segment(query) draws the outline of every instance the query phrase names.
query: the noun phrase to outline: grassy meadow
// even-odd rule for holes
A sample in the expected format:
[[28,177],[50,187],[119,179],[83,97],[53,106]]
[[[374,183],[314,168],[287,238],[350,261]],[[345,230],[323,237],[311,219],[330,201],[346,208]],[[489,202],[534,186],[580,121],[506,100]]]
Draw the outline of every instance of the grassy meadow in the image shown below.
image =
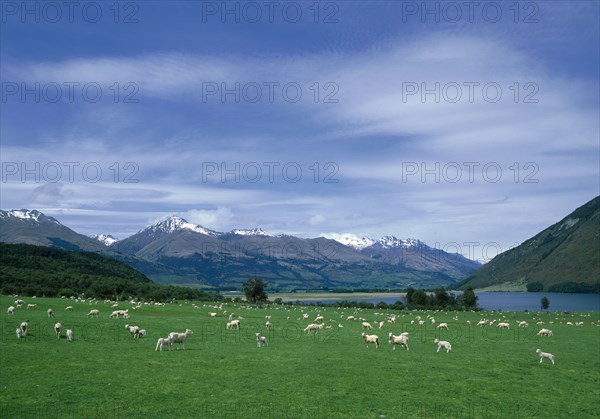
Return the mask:
[[[386,322],[380,331],[375,323],[385,321],[390,311],[268,305],[258,309],[242,304],[224,303],[219,310],[215,303],[181,302],[164,306],[145,305],[135,311],[129,302],[120,302],[119,309],[129,309],[131,319],[109,319],[112,307],[103,303],[77,302],[64,299],[22,298],[25,302],[38,304],[34,309],[19,308],[14,315],[7,315],[7,307],[14,304],[15,297],[1,296],[0,301],[0,418],[154,418],[175,417],[224,418],[600,418],[600,313],[570,313],[484,312],[476,313],[401,311],[395,324]],[[172,331],[183,332],[187,327],[193,330],[184,350],[155,352],[156,340]],[[380,349],[362,342],[360,321],[346,321],[347,316],[363,317],[376,327],[372,332],[380,337]],[[409,351],[390,348],[387,333],[410,332]],[[320,313],[329,327],[313,336],[302,331]],[[474,326],[482,318],[510,322],[510,330]],[[135,341],[126,331],[124,324],[138,325],[148,331],[148,336]],[[556,365],[540,364],[535,348],[556,354]],[[29,336],[18,341],[14,331],[23,320],[29,320]],[[452,342],[453,351],[436,353],[435,337]],[[242,317],[240,330],[226,330],[229,313]],[[268,337],[268,347],[257,348],[255,341],[256,330]],[[438,331],[427,317],[449,324],[449,331]],[[52,329],[55,321],[63,324],[63,337],[57,340]],[[552,330],[555,336],[542,338],[535,335],[542,326]],[[70,343],[64,336],[66,328],[73,328],[76,340]],[[266,332],[265,315],[270,315],[275,330]],[[100,309],[100,318],[85,317],[91,308]],[[426,320],[423,326],[411,322],[417,315]],[[521,319],[529,322],[529,328],[515,327]],[[53,308],[56,318],[47,319],[46,309]],[[583,320],[584,326],[565,325]],[[75,308],[72,312],[63,310],[70,304]],[[208,312],[218,312],[217,318],[211,318]],[[302,319],[302,313],[309,313],[309,320]]]

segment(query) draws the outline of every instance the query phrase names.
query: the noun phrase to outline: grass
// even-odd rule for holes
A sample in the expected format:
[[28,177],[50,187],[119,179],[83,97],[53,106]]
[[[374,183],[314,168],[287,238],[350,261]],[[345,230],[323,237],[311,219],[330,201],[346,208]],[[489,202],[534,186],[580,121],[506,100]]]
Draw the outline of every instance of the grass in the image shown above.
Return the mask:
[[[343,320],[352,313],[374,323],[386,318],[373,310],[266,306],[257,310],[226,303],[216,319],[208,317],[213,305],[198,303],[198,310],[185,302],[160,307],[148,306],[132,311],[131,304],[121,303],[120,308],[130,308],[131,319],[109,319],[110,306],[42,298],[23,300],[38,304],[34,310],[18,309],[14,316],[6,315],[6,309],[15,299],[0,296],[0,417],[21,418],[109,418],[199,417],[204,418],[500,418],[596,418],[600,416],[600,327],[589,324],[600,321],[600,313],[466,313],[400,312],[397,323],[372,332],[380,336],[380,349],[366,348],[360,337],[360,323]],[[155,352],[156,338],[187,328],[194,330],[184,350]],[[388,331],[398,332],[410,331],[410,351],[392,350],[386,339]],[[506,318],[512,329],[502,332],[494,327],[468,327],[466,320],[476,323],[481,317],[492,319]],[[309,336],[301,331],[319,313],[334,327]],[[409,323],[417,316],[434,315],[437,322],[449,322],[449,331],[438,332],[429,321],[422,327]],[[52,328],[56,320],[75,331],[75,342],[55,338]],[[148,330],[148,337],[134,341],[125,331],[124,323],[135,324]],[[244,317],[241,331],[226,331],[227,315],[232,312]],[[535,348],[556,354],[556,365],[539,364]],[[17,342],[14,330],[22,320],[29,320],[30,336]],[[453,351],[436,353],[433,339],[437,336],[452,342]],[[257,348],[253,337],[257,329],[269,338],[269,347]],[[541,326],[554,330],[554,337],[540,338],[534,335]],[[90,308],[100,308],[102,317],[95,319],[85,317]],[[264,325],[267,313],[276,329],[267,334]],[[526,329],[515,328],[515,320],[528,320],[531,326]],[[584,327],[566,326],[566,321],[585,321]],[[57,318],[47,319],[46,308],[53,308]],[[547,323],[537,327],[533,318],[539,316]],[[310,314],[310,320],[301,320],[301,310]],[[64,312],[66,305],[74,305],[74,312]]]

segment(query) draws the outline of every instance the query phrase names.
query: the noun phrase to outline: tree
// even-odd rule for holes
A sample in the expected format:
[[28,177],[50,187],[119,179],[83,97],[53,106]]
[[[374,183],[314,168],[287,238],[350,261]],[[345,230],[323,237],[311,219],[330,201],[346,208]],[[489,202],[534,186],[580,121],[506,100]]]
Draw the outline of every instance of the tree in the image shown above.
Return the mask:
[[255,303],[260,302],[264,302],[268,301],[268,297],[265,291],[267,284],[261,280],[257,278],[252,278],[244,282],[243,287],[244,293],[248,302]]
[[461,304],[466,308],[476,308],[477,306],[477,301],[478,297],[475,294],[472,286],[470,285],[465,288],[465,289],[463,293],[460,298]]
[[549,306],[550,302],[548,298],[544,296],[541,300],[541,307],[543,310],[547,310]]

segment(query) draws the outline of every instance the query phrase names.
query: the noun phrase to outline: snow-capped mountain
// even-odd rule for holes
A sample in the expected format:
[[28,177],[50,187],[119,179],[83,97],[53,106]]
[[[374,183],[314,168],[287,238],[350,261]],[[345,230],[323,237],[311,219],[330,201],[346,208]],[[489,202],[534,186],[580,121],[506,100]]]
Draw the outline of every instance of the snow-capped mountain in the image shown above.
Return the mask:
[[7,219],[12,218],[24,220],[29,220],[37,222],[46,221],[50,221],[55,223],[60,224],[57,220],[51,217],[46,216],[42,213],[36,210],[21,209],[21,210],[0,211],[0,218],[4,218]]
[[105,245],[110,246],[119,240],[116,239],[110,235],[108,235],[100,233],[95,235],[91,236],[90,237],[99,241],[100,242],[104,243]]
[[424,245],[421,241],[414,239],[399,239],[391,235],[384,236],[377,240],[366,237],[361,238],[353,234],[343,234],[341,235],[332,235],[332,238],[340,243],[360,251],[361,250],[372,247],[377,247],[385,249],[402,248],[407,248]]
[[230,233],[235,235],[248,236],[263,236],[274,237],[274,235],[263,230],[263,229],[259,228],[255,228],[253,229],[233,229]]
[[137,233],[149,232],[158,233],[171,233],[180,230],[187,230],[206,235],[216,237],[223,234],[206,228],[199,225],[193,224],[178,216],[171,216],[163,221],[153,224]]

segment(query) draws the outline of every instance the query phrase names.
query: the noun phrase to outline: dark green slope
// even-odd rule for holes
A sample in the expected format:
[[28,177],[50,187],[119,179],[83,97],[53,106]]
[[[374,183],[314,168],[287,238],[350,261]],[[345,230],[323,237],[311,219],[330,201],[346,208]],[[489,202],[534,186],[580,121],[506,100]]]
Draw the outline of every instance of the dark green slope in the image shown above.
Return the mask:
[[479,288],[514,281],[524,281],[528,284],[540,283],[545,291],[580,291],[584,292],[597,291],[600,278],[600,195],[580,207],[557,223],[549,227],[517,247],[500,254],[461,283],[465,285],[470,284],[475,288]]

